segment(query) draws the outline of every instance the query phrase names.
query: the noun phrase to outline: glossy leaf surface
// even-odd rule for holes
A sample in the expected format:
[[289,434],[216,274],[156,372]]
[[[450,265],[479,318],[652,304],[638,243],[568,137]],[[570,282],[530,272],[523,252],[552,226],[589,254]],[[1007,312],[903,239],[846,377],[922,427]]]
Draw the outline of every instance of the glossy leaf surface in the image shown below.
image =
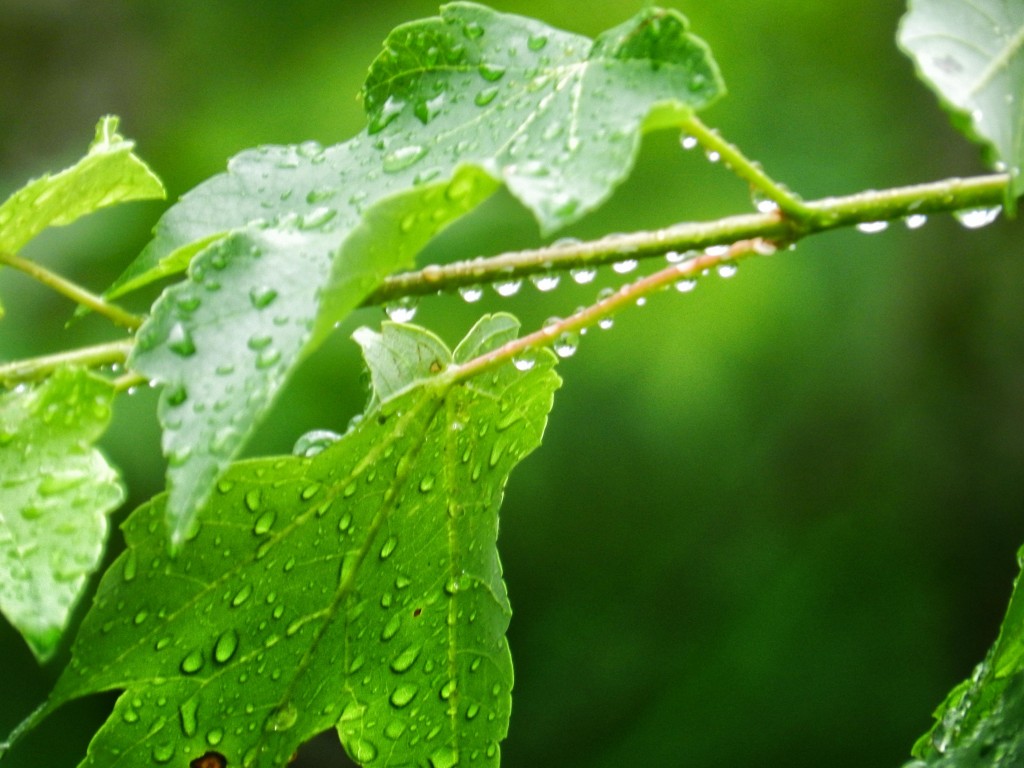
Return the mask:
[[[558,381],[551,353],[541,354],[534,369],[524,374],[510,364],[462,381],[447,349],[425,330],[386,324],[383,334],[360,333],[374,382],[389,382],[373,394],[371,410],[341,439],[311,458],[297,456],[248,461],[231,466],[180,556],[168,559],[160,535],[164,497],[140,508],[124,523],[128,549],[108,571],[75,645],[71,664],[58,684],[52,704],[99,690],[126,689],[92,744],[84,766],[183,766],[213,750],[234,766],[277,768],[314,734],[335,726],[348,752],[359,764],[374,766],[496,766],[510,711],[511,663],[504,635],[510,613],[496,550],[497,514],[509,472],[540,440]],[[518,325],[500,316],[484,318],[459,353],[480,354],[516,336]],[[437,352],[435,372],[405,351],[427,343]],[[386,343],[401,336],[408,344]]]
[[920,76],[932,89],[951,113],[958,128],[972,138],[985,144],[992,164],[1010,171],[1012,198],[1024,193],[1024,177],[1020,174],[1024,160],[1024,5],[1014,0],[910,0],[909,9],[900,26],[899,43],[914,61]]
[[40,661],[52,656],[89,575],[97,568],[106,541],[107,513],[122,503],[125,493],[116,472],[92,445],[105,430],[110,418],[113,389],[104,380],[82,371],[62,369],[38,386],[12,391],[0,397],[0,610],[23,636]]
[[571,222],[596,207],[631,170],[643,128],[664,125],[711,102],[722,93],[721,78],[705,44],[688,33],[685,20],[676,12],[650,9],[593,41],[471,3],[444,6],[442,16],[401,26],[392,33],[370,71],[364,93],[370,123],[365,133],[337,146],[265,147],[241,153],[226,172],[190,192],[163,218],[153,242],[112,291],[113,296],[189,266],[188,280],[167,290],[155,306],[129,364],[149,378],[166,384],[160,410],[169,462],[167,513],[174,543],[180,544],[211,490],[213,482],[239,450],[298,360],[390,274],[411,266],[418,250],[445,225],[473,208],[503,183],[530,208],[546,231]]

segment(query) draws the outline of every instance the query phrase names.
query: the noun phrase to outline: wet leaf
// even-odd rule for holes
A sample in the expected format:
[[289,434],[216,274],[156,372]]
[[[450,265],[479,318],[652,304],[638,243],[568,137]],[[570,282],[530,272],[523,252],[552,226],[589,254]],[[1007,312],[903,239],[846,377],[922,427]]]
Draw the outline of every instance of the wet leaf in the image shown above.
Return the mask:
[[909,0],[909,9],[900,26],[898,41],[914,62],[921,79],[937,94],[958,128],[969,137],[984,144],[991,164],[1011,173],[1011,200],[1024,192],[1024,178],[1021,174],[1024,150],[1024,4],[1005,0]]
[[117,134],[118,118],[109,116],[100,120],[87,155],[75,165],[59,173],[35,179],[9,197],[0,207],[0,251],[15,253],[48,226],[66,225],[87,214],[116,203],[134,200],[164,198],[165,192],[160,180],[132,151],[134,143]]
[[26,640],[36,657],[45,661],[53,654],[89,575],[97,568],[106,539],[108,513],[122,502],[125,494],[116,472],[93,445],[109,423],[113,390],[104,380],[82,371],[63,369],[38,386],[16,390],[0,397],[0,609]]
[[[914,745],[913,753],[926,765],[944,768],[979,768],[991,766],[1014,766],[1024,764],[1024,732],[1020,727],[1024,714],[1024,587],[1019,575],[996,642],[969,678],[955,688],[935,713],[935,726]],[[1018,562],[1024,566],[1024,548],[1018,554]]]
[[412,266],[416,252],[445,225],[474,208],[503,182],[533,212],[545,231],[572,222],[601,203],[631,169],[643,130],[671,123],[716,99],[724,87],[704,42],[688,33],[685,20],[677,12],[649,9],[594,41],[466,2],[443,8],[442,16],[401,26],[392,33],[369,73],[364,94],[370,124],[362,135],[327,149],[315,144],[252,149],[232,159],[228,170],[187,194],[162,220],[152,243],[110,292],[114,296],[188,267],[188,280],[167,290],[155,306],[129,365],[165,385],[160,409],[169,464],[167,513],[174,545],[180,544],[218,476],[236,454],[298,361],[392,272]]
[[[293,456],[240,462],[227,470],[183,553],[171,560],[156,533],[163,523],[164,496],[136,510],[124,524],[128,548],[106,574],[73,649],[73,660],[56,687],[50,706],[99,690],[124,689],[110,718],[92,742],[84,766],[192,764],[214,752],[230,766],[278,768],[307,738],[335,726],[348,753],[361,765],[499,765],[499,743],[507,731],[513,671],[504,634],[510,613],[496,550],[497,513],[510,470],[539,443],[558,380],[550,352],[527,374],[508,364],[464,381],[447,348],[436,347],[443,370],[425,370],[416,351],[436,341],[422,329],[395,324],[359,335],[377,388],[370,411],[342,438],[311,458]],[[481,352],[517,335],[516,324],[501,316],[484,318],[471,335]]]

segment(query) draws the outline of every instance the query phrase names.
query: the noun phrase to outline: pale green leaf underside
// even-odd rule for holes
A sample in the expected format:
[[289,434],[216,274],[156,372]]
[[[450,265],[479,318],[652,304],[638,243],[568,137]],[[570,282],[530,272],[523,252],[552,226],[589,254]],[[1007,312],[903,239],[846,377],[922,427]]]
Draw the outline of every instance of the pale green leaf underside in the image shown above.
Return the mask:
[[504,182],[548,230],[576,219],[599,204],[630,171],[648,115],[686,114],[713,101],[722,91],[721,79],[705,45],[686,31],[685,21],[675,12],[650,9],[594,41],[469,3],[444,6],[441,16],[396,28],[370,70],[364,95],[371,126],[360,136],[326,149],[314,144],[253,149],[233,158],[227,171],[188,193],[161,221],[154,240],[111,292],[115,295],[189,266],[188,280],[165,291],[141,333],[129,365],[149,378],[166,384],[160,405],[164,450],[169,459],[167,513],[174,543],[179,544],[211,491],[213,481],[234,457],[299,360],[390,274],[412,266],[416,252],[445,225],[474,208]]
[[[316,456],[271,458],[234,464],[222,478],[193,535],[177,559],[169,559],[157,533],[163,520],[163,496],[134,512],[124,525],[128,548],[105,576],[50,705],[99,690],[126,689],[91,745],[85,766],[183,766],[213,749],[231,766],[280,768],[304,740],[335,726],[352,758],[368,766],[496,766],[508,722],[513,671],[505,637],[509,608],[495,546],[498,508],[509,472],[540,440],[558,381],[553,355],[543,354],[533,370],[522,374],[510,364],[461,383],[445,372],[423,378],[418,362],[400,352],[387,363],[399,390],[369,411],[344,437]],[[499,345],[516,335],[504,316],[484,319],[473,335]],[[389,353],[364,335],[368,357],[382,362]],[[385,333],[421,337],[425,331],[393,325]]]
[[9,392],[0,398],[0,609],[42,661],[52,656],[89,575],[97,568],[106,541],[107,513],[121,504],[125,495],[117,474],[93,445],[109,423],[113,390],[107,382],[86,372],[62,369],[37,387]]
[[134,200],[164,198],[165,192],[160,181],[146,165],[132,153],[133,143],[117,134],[118,118],[105,116],[97,125],[95,138],[86,156],[73,166],[59,173],[35,179],[9,197],[0,207],[0,251],[15,253],[48,226],[66,225],[87,214],[116,203]]
[[951,112],[958,127],[973,139],[983,142],[989,149],[990,159],[997,167],[1010,170],[1012,197],[1024,194],[1024,178],[1021,174],[1024,157],[1024,5],[1017,0],[909,0],[909,9],[900,26],[898,42],[914,61],[920,76],[936,93]]

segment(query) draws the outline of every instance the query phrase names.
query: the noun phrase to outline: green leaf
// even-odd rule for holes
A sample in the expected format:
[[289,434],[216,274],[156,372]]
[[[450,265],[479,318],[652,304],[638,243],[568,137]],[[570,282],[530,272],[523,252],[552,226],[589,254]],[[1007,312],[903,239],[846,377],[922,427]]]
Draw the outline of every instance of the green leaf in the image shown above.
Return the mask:
[[119,118],[108,116],[100,120],[87,155],[75,165],[55,175],[47,175],[32,181],[9,197],[0,207],[0,251],[15,253],[48,226],[66,225],[87,214],[116,203],[134,200],[164,198],[165,192],[160,180],[132,151],[134,143],[125,139],[117,133]]
[[38,387],[19,389],[0,397],[0,578],[0,609],[26,640],[36,657],[44,661],[53,654],[89,575],[97,568],[106,539],[107,513],[121,504],[125,494],[116,472],[93,446],[109,423],[113,390],[107,381],[80,370],[60,369]]
[[416,252],[445,225],[474,208],[502,182],[532,210],[546,231],[576,220],[604,200],[632,167],[643,129],[670,123],[715,100],[724,88],[705,44],[688,33],[685,20],[677,12],[650,9],[593,41],[523,18],[460,2],[443,8],[441,16],[396,28],[370,71],[364,93],[370,124],[365,133],[327,150],[315,144],[252,149],[231,160],[228,171],[187,194],[161,221],[154,240],[108,295],[117,295],[189,266],[188,280],[165,291],[143,330],[129,366],[166,386],[161,398],[164,450],[169,459],[167,515],[174,545],[180,544],[218,476],[236,454],[298,361],[391,273],[412,266]]
[[937,94],[958,128],[969,137],[985,145],[990,162],[1011,174],[1010,199],[1024,193],[1024,178],[1021,173],[1024,154],[1024,4],[1007,0],[910,0],[899,30],[898,43],[915,63],[919,77]]
[[[1024,732],[1020,729],[1024,718],[1024,586],[1019,575],[997,640],[982,663],[977,666],[970,678],[954,688],[935,714],[936,722],[932,729],[915,744],[913,752],[925,765],[946,768],[958,768],[1024,764]],[[1018,563],[1024,568],[1024,548],[1018,554]]]
[[[507,364],[463,382],[456,366],[431,375],[414,353],[425,331],[392,324],[380,335],[360,334],[367,357],[407,382],[388,397],[378,391],[377,405],[342,438],[312,458],[293,456],[247,461],[231,465],[182,554],[169,560],[158,537],[166,501],[161,497],[135,511],[123,525],[128,547],[105,575],[49,706],[100,690],[124,689],[112,715],[93,740],[84,766],[186,764],[213,749],[231,766],[278,768],[309,737],[335,726],[350,756],[363,765],[392,766],[475,764],[496,766],[508,722],[513,671],[504,634],[511,614],[496,550],[497,513],[510,470],[539,444],[558,381],[553,354],[545,352],[527,374]],[[507,341],[508,318],[483,318],[473,337]],[[383,340],[406,336],[407,346]],[[502,333],[479,331],[499,325]]]

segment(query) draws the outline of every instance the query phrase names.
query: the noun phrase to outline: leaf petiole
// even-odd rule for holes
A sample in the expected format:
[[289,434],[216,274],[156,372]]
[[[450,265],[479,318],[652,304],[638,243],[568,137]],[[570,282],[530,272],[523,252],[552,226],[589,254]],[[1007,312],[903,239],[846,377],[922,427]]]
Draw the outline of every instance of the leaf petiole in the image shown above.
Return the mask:
[[73,301],[106,317],[118,325],[130,329],[135,329],[142,325],[143,318],[130,313],[57,274],[36,263],[12,253],[0,251],[0,263],[16,269],[65,296]]

